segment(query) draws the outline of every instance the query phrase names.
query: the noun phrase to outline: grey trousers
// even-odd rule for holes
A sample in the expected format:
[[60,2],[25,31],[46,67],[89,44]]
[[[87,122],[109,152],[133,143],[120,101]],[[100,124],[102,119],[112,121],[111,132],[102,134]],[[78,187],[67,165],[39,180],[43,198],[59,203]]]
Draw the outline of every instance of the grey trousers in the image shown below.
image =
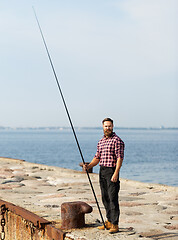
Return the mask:
[[120,213],[119,204],[118,195],[120,188],[120,184],[119,177],[117,182],[111,182],[111,178],[115,170],[116,169],[112,167],[108,167],[100,166],[100,170],[99,177],[101,191],[102,197],[102,201],[106,211],[106,216],[108,220],[109,221],[113,224],[118,224]]

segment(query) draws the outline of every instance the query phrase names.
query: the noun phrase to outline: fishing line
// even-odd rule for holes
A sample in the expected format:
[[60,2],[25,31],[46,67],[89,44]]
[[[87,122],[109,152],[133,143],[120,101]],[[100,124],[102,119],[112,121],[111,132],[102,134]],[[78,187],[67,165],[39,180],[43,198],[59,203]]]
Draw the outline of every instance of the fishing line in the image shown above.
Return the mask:
[[[58,79],[53,63],[50,55],[49,52],[44,36],[38,19],[37,16],[36,12],[34,8],[35,7],[32,7],[37,23],[39,28],[44,45],[49,59],[50,63],[58,88],[59,91],[65,108],[70,124],[76,141],[81,158],[83,162],[84,165],[85,163],[85,162],[81,149],[76,133],[70,116],[67,106],[65,101],[64,96],[61,89]],[[97,205],[102,221],[103,224],[106,230],[106,227],[104,221],[99,205],[94,189],[90,178],[88,170],[86,168],[86,171],[91,188]]]

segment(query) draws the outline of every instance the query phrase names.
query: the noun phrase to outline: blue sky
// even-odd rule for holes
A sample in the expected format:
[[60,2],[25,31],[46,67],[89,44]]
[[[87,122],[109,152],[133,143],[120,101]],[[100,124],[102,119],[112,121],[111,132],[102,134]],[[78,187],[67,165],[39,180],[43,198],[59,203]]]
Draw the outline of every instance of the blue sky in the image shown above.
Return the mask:
[[0,86],[0,126],[24,127],[47,126],[70,126],[49,63],[32,9],[34,5],[40,22],[70,113],[75,126],[100,126],[102,118],[109,117],[114,119],[116,126],[127,127],[178,127],[178,88],[177,79],[178,75],[177,68],[178,53],[176,44],[178,18],[176,11],[178,4],[178,0],[78,0],[74,1],[70,0],[47,1],[43,0],[34,1],[10,0],[0,0]]

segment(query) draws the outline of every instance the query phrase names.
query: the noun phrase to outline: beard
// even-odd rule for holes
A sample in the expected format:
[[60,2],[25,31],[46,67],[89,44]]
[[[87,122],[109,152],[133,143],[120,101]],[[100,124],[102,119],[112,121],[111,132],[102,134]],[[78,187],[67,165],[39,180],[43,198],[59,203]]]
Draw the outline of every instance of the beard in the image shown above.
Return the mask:
[[106,137],[110,137],[112,135],[113,131],[114,130],[104,130],[104,134]]

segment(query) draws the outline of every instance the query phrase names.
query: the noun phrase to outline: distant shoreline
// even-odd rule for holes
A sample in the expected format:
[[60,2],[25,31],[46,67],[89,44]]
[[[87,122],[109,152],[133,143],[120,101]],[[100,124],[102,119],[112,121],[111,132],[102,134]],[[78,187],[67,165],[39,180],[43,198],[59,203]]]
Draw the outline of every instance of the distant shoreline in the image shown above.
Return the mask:
[[[0,126],[0,131],[2,130],[6,131],[13,130],[30,130],[34,131],[35,130],[52,131],[56,130],[59,131],[65,130],[69,130],[72,128],[68,127],[6,127]],[[115,129],[126,130],[178,130],[178,127],[114,127]],[[75,127],[75,129],[80,130],[100,130],[103,128],[99,127]]]

